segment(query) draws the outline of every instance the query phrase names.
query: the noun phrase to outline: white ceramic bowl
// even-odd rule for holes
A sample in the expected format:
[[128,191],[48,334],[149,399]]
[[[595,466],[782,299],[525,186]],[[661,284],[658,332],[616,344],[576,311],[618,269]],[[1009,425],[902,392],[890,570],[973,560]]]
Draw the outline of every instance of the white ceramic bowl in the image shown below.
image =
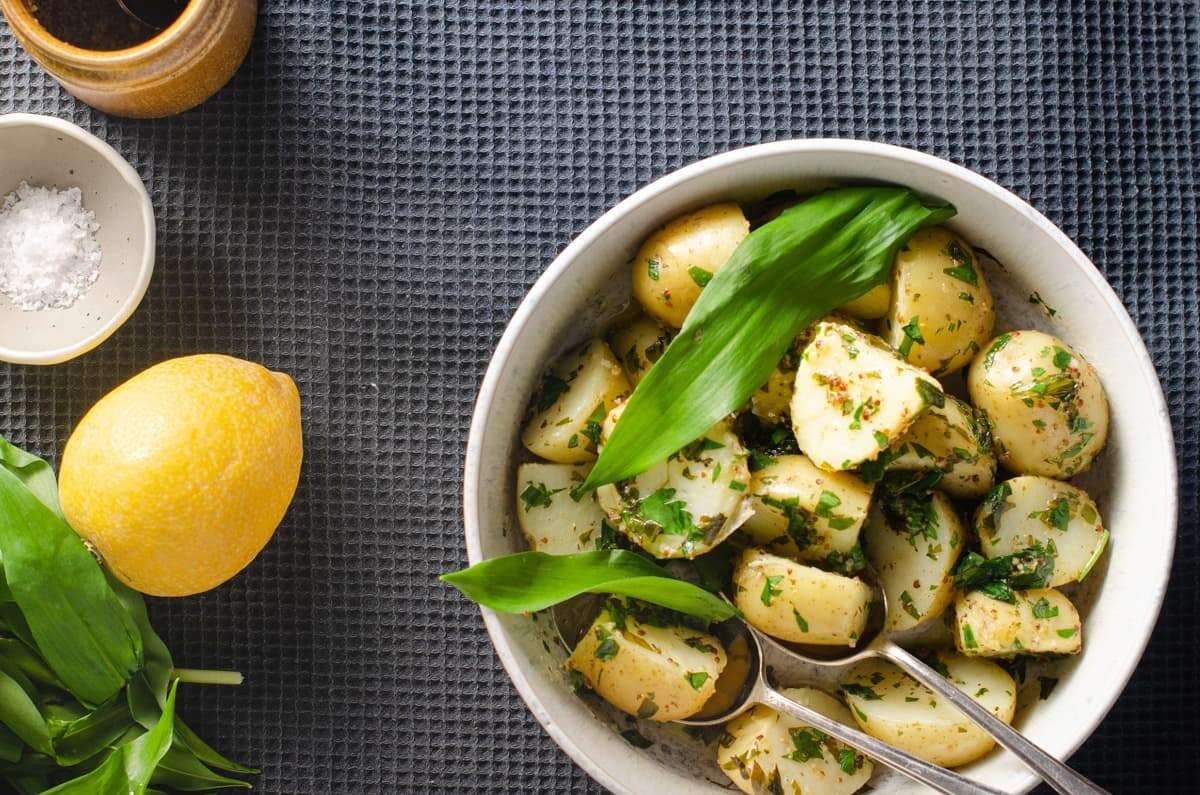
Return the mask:
[[[1018,712],[1017,726],[1060,759],[1069,756],[1100,723],[1134,670],[1155,623],[1168,580],[1176,528],[1176,471],[1172,434],[1163,394],[1147,351],[1120,301],[1088,258],[1047,219],[1015,195],[971,171],[931,156],[889,145],[845,140],[796,140],[756,146],[709,158],[653,182],[602,216],[569,245],[534,285],[504,333],[483,383],[473,419],[466,455],[464,490],[466,541],[471,563],[521,549],[524,543],[512,520],[514,462],[521,456],[518,434],[523,411],[541,372],[557,353],[595,333],[628,293],[628,264],[639,243],[653,230],[680,213],[723,199],[754,200],[779,189],[844,182],[895,183],[953,203],[959,212],[949,225],[992,254],[1007,270],[990,275],[1001,324],[1051,329],[1096,365],[1107,391],[1112,415],[1109,446],[1083,484],[1097,497],[1112,537],[1110,550],[1076,597],[1085,616],[1084,654],[1059,665],[1061,680],[1048,699]],[[555,741],[596,780],[617,793],[718,792],[722,777],[704,756],[688,757],[687,738],[668,729],[655,735],[655,749],[637,751],[612,729],[628,725],[568,692],[561,669],[562,654],[547,640],[546,622],[483,610],[485,622],[501,661],[531,710]],[[1013,756],[997,751],[962,772],[1010,793],[1028,792],[1037,781]],[[878,793],[919,792],[907,779],[889,774],[874,782]],[[1027,300],[1034,289],[1058,312],[1051,319]]]
[[52,117],[19,113],[0,116],[0,198],[12,192],[23,179],[34,185],[81,188],[84,207],[94,212],[100,227],[98,238],[103,252],[98,279],[71,308],[23,311],[0,295],[0,360],[14,363],[47,365],[69,360],[99,345],[128,319],[144,296],[154,268],[155,228],[152,204],[139,175],[112,147],[74,124]]

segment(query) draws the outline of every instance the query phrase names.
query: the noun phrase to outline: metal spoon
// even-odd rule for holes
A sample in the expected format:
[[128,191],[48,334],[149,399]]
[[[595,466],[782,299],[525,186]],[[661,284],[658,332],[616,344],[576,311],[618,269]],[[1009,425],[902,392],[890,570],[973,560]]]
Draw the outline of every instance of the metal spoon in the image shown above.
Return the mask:
[[[717,691],[698,715],[674,722],[691,726],[709,726],[724,723],[760,703],[794,718],[852,747],[907,777],[948,795],[1003,795],[999,791],[985,786],[893,747],[810,708],[792,701],[770,685],[767,679],[758,630],[737,619],[732,619],[715,628],[728,649],[729,659],[726,669],[717,680]],[[568,650],[573,649],[590,625],[604,597],[580,597],[556,606],[553,611],[555,626],[561,640]],[[741,678],[728,676],[738,670],[733,666],[745,666]]]
[[[890,661],[922,684],[949,702],[992,736],[998,744],[1010,751],[1032,769],[1056,791],[1065,795],[1110,795],[1107,791],[1085,778],[1029,740],[893,640],[893,636],[909,636],[923,629],[923,624],[898,634],[883,631],[883,621],[876,621],[878,631],[866,646],[845,656],[835,658],[812,656],[790,645],[764,635],[765,641],[783,653],[808,664],[830,668],[844,668],[864,660],[877,657]],[[876,587],[880,600],[878,604],[886,617],[888,608],[886,590]]]
[[189,0],[114,0],[124,13],[136,21],[156,32],[161,32],[179,17]]

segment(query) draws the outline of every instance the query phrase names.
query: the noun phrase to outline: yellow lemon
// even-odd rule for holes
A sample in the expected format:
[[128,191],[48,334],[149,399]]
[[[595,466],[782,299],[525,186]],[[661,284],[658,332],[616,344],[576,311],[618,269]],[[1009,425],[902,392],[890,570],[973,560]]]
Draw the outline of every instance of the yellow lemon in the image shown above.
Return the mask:
[[95,547],[112,573],[131,588],[154,596],[183,596],[205,591],[226,581],[248,565],[270,539],[289,506],[298,482],[303,450],[299,392],[289,376],[272,372],[257,364],[221,355],[195,355],[165,361],[135,376],[102,398],[83,418],[66,444],[60,471],[60,501],[65,516],[76,532]]

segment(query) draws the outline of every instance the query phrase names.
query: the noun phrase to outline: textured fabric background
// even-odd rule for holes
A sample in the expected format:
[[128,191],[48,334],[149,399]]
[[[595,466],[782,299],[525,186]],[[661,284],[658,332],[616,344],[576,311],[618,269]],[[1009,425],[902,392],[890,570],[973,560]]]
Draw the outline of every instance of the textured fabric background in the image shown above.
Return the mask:
[[71,119],[107,139],[137,167],[154,196],[160,241],[154,282],[135,317],[103,347],[69,364],[45,369],[0,366],[0,433],[55,459],[73,424],[102,393],[151,363],[177,354],[220,350],[292,372],[303,393],[308,455],[298,500],[273,542],[246,574],[205,597],[152,604],[153,615],[183,665],[239,668],[248,678],[241,689],[188,688],[181,711],[216,747],[265,768],[256,786],[267,793],[599,791],[539,729],[499,668],[476,609],[433,579],[465,561],[459,521],[460,468],[471,403],[494,344],[524,291],[575,233],[635,187],[693,160],[745,144],[806,135],[861,137],[907,145],[965,164],[1030,200],[1088,252],[1122,297],[1155,357],[1172,410],[1181,466],[1182,515],[1174,581],[1156,634],[1137,674],[1110,717],[1075,759],[1081,769],[1115,792],[1181,792],[1194,788],[1187,762],[1200,758],[1197,548],[1200,351],[1196,209],[1200,158],[1200,18],[1192,2],[961,3],[957,2],[728,3],[280,1],[266,0],[251,57],[231,84],[204,107],[172,120],[135,122],[106,117],[74,101],[29,61],[5,30],[0,34],[0,111],[33,111]]

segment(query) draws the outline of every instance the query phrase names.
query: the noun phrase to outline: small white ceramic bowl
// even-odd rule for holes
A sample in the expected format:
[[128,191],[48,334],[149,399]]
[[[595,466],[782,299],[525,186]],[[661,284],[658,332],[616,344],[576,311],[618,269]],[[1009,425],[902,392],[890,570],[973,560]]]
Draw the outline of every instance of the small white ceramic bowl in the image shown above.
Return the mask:
[[139,175],[112,147],[74,124],[52,117],[17,113],[0,116],[0,198],[16,189],[22,179],[33,185],[62,188],[79,187],[85,208],[93,211],[100,226],[98,237],[103,252],[98,279],[71,308],[24,311],[0,295],[0,360],[12,363],[46,365],[67,361],[96,347],[125,322],[143,298],[154,270],[155,228],[152,204]]
[[[540,374],[557,353],[597,332],[629,293],[629,261],[643,238],[665,222],[689,210],[720,200],[752,201],[785,187],[807,188],[838,183],[894,183],[955,204],[959,214],[948,224],[1003,263],[1005,269],[988,271],[997,300],[998,328],[1037,327],[1059,334],[1098,368],[1111,405],[1111,433],[1108,448],[1082,483],[1097,499],[1113,539],[1108,553],[1074,597],[1085,618],[1083,655],[1058,664],[1061,680],[1048,698],[1018,712],[1016,726],[1060,759],[1070,756],[1100,723],[1133,672],[1153,628],[1165,592],[1174,545],[1177,503],[1175,455],[1166,405],[1152,362],[1128,314],[1094,265],[1058,228],[1022,200],[981,176],[938,158],[894,146],[846,140],[797,140],[756,146],[713,157],[663,177],[626,199],[586,229],[548,268],[521,304],[499,344],[480,391],[466,453],[464,492],[466,543],[471,563],[524,548],[512,518],[514,462],[521,456],[518,435],[523,412]],[[556,742],[597,781],[617,793],[721,792],[730,786],[713,764],[711,750],[700,749],[678,730],[641,726],[656,741],[652,750],[637,751],[613,730],[629,723],[570,693],[560,666],[564,657],[547,631],[547,621],[482,611],[501,662],[532,711]],[[961,772],[1009,793],[1024,793],[1037,784],[1034,776],[1011,755],[997,751]],[[920,792],[909,780],[888,773],[873,781],[876,793]],[[1058,312],[1050,319],[1028,300],[1034,289]]]

